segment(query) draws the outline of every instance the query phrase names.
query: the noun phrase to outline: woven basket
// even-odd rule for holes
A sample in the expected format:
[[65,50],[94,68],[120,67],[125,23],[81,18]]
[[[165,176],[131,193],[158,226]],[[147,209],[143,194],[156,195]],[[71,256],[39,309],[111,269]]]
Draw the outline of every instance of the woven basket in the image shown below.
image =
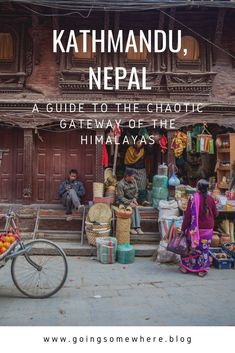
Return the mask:
[[101,237],[109,237],[110,235],[110,229],[95,231],[90,230],[86,228],[86,234],[89,246],[90,245],[96,246],[96,238]]
[[117,243],[119,244],[123,244],[130,243],[130,232],[131,222],[131,218],[125,218],[127,219],[121,218],[117,218],[116,229],[116,233]]
[[110,207],[106,204],[102,203],[97,203],[91,207],[88,213],[88,218],[87,220],[91,222],[97,222],[101,224],[102,223],[107,223],[111,222],[112,214]]
[[104,189],[104,185],[103,183],[95,182],[93,184],[93,198],[98,197],[103,197]]
[[86,229],[94,231],[100,231],[110,229],[110,223],[105,223],[95,224],[91,222],[88,221],[88,219],[85,223],[86,225]]

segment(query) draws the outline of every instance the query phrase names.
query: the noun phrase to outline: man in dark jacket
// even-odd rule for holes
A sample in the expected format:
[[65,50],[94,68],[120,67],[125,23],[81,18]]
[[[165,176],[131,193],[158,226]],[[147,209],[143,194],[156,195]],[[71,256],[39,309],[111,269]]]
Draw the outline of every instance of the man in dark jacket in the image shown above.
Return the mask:
[[78,173],[76,169],[71,169],[69,173],[69,175],[60,186],[59,189],[59,195],[62,201],[62,203],[66,209],[66,214],[72,214],[72,209],[79,209],[81,205],[81,197],[85,195],[85,190],[82,182],[78,181],[77,179]]

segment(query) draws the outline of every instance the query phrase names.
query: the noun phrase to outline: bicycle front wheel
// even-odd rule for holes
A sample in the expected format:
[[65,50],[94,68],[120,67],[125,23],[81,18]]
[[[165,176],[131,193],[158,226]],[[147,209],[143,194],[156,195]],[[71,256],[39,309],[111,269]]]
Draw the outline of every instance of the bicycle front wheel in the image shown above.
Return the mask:
[[31,298],[47,298],[53,295],[60,290],[66,281],[68,270],[68,266],[65,253],[58,245],[48,240],[38,239],[25,244],[25,254],[17,256],[12,260],[11,271],[12,278],[15,285],[21,293]]

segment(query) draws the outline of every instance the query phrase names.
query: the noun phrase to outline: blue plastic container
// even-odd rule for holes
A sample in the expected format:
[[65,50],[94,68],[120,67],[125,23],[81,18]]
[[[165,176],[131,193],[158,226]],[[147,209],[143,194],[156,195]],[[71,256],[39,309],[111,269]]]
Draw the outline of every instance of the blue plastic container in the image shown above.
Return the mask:
[[[213,264],[215,268],[220,269],[230,269],[232,268],[234,264],[234,260],[229,255],[224,252],[222,248],[210,248],[209,252],[213,259]],[[229,257],[226,259],[217,259],[215,255],[218,253],[223,253],[227,255]]]

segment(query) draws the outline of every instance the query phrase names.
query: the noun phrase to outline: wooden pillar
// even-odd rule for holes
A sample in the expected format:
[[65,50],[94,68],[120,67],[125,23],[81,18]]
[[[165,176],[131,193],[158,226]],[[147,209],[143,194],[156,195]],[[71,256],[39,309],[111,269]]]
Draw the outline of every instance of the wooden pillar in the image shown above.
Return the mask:
[[[96,146],[96,181],[99,182],[103,182],[104,180],[104,172],[102,164],[102,145],[101,143],[97,143]],[[104,132],[104,130],[102,129],[96,129],[96,136],[103,136]]]
[[32,192],[33,172],[33,129],[29,128],[25,128],[24,131],[24,142],[23,163],[23,203],[26,204],[30,204],[32,201]]
[[172,165],[175,165],[175,158],[173,150],[171,149],[171,145],[172,141],[175,131],[176,130],[168,130],[167,134],[168,146],[167,154],[166,155],[167,161],[165,161],[169,167],[170,171],[171,174],[172,172]]

